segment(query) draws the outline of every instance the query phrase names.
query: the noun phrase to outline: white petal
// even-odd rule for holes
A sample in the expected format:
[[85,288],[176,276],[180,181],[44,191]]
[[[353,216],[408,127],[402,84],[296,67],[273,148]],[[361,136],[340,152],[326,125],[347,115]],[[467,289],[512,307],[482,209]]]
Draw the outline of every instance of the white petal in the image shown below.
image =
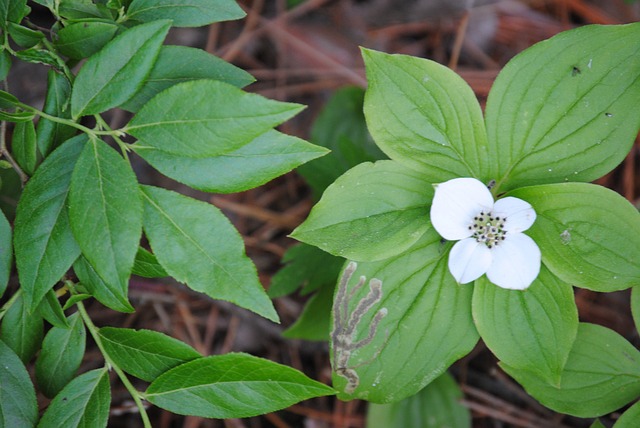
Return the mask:
[[535,211],[529,203],[521,199],[513,197],[505,197],[495,202],[493,213],[495,216],[506,217],[505,230],[511,233],[517,233],[522,232],[530,228],[535,221],[536,217]]
[[528,288],[538,275],[540,270],[541,262],[541,253],[535,241],[528,236],[520,233],[508,235],[506,239],[497,246],[492,249],[492,263],[487,272],[488,279],[493,283],[503,288],[509,289],[522,290]]
[[484,243],[478,243],[474,238],[467,238],[456,243],[451,250],[448,261],[448,266],[451,273],[459,284],[465,284],[475,280],[485,273],[492,263],[492,256],[491,251]]
[[469,237],[472,233],[469,227],[472,223],[473,217],[478,215],[481,211],[490,211],[493,206],[493,198],[490,192],[484,184],[475,178],[457,178],[435,185],[435,193],[430,213],[433,226],[442,237],[448,240],[457,240]]

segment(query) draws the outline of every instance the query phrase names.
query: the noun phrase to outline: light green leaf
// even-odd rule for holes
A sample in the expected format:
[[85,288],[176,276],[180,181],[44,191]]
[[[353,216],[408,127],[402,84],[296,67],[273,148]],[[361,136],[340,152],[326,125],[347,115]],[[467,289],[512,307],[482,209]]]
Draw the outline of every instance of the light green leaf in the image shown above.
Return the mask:
[[323,285],[306,303],[301,313],[293,324],[281,334],[284,337],[294,339],[300,339],[312,341],[328,341],[330,337],[331,323],[330,317],[335,286],[335,277],[338,275],[334,275],[334,283]]
[[4,213],[0,209],[0,297],[3,295],[7,287],[11,272],[13,255],[12,234],[12,229]]
[[263,359],[240,353],[230,353],[224,355],[201,358],[181,365],[161,375],[150,385],[145,394],[147,399],[154,405],[178,414],[185,414],[209,418],[243,418],[271,412],[282,409],[300,401],[314,397],[330,395],[335,393],[330,387],[310,379],[295,369]]
[[66,329],[70,327],[59,300],[58,299],[54,290],[50,289],[40,303],[37,309],[37,311],[42,317],[44,319],[54,326],[59,328]]
[[258,279],[255,267],[244,251],[244,244],[239,234],[224,215],[213,205],[186,197],[168,190],[143,185],[141,189],[145,199],[144,218],[144,229],[156,257],[161,264],[171,276],[196,291],[202,292],[213,298],[229,301],[274,321],[278,320],[277,313]]
[[625,411],[622,415],[616,422],[612,428],[635,428],[640,420],[640,402],[636,402],[635,404]]
[[61,391],[66,384],[73,379],[77,370],[80,366],[84,355],[86,342],[86,334],[83,321],[77,312],[67,318],[71,328],[64,328],[54,327],[50,329],[44,339],[41,351],[36,362],[36,377],[39,388],[47,397],[52,398]]
[[109,415],[111,396],[108,372],[105,368],[90,371],[79,376],[66,385],[62,391],[54,398],[38,423],[38,428],[49,428],[106,427]]
[[[134,307],[128,302],[126,291],[122,289],[120,285],[116,284],[105,283],[85,257],[81,256],[73,263],[73,268],[81,283],[91,295],[104,305],[114,310],[127,313],[131,313],[135,311]],[[83,298],[78,300],[85,300]]]
[[30,176],[34,174],[39,160],[39,155],[36,142],[36,136],[35,127],[32,121],[16,122],[12,137],[12,152],[16,161],[25,173]]
[[471,415],[468,409],[459,402],[463,395],[454,378],[446,372],[415,395],[395,403],[381,405],[381,404],[370,403],[368,408],[366,428],[407,428],[411,427],[432,428],[471,428]]
[[298,113],[301,109],[300,105],[270,100],[256,94],[247,93],[236,87],[224,82],[209,80],[198,80],[177,84],[163,91],[148,102],[136,115],[125,129],[128,133],[141,140],[140,144],[180,156],[205,158],[231,152],[243,146]]
[[181,82],[203,79],[211,79],[225,82],[240,88],[252,83],[255,79],[247,72],[201,49],[183,46],[163,46],[161,49],[153,69],[138,92],[129,100],[120,107],[132,112],[137,112],[147,102],[161,91]]
[[121,328],[103,327],[99,332],[103,345],[107,353],[114,362],[126,372],[150,383],[165,372],[183,363],[202,357],[197,351],[185,343],[159,332],[148,330],[137,330]]
[[118,30],[118,26],[115,22],[95,21],[82,21],[70,24],[60,30],[54,44],[60,53],[70,58],[79,60],[89,57],[100,50],[114,37]]
[[310,144],[301,139],[272,130],[266,132],[247,144],[233,151],[213,157],[199,158],[183,156],[158,150],[151,147],[133,145],[134,150],[155,168],[167,176],[196,189],[208,192],[223,193],[241,192],[261,185],[289,171],[303,163],[326,154],[328,150]]
[[[71,85],[68,79],[63,75],[53,70],[48,70],[47,91],[45,100],[43,110],[47,114],[65,119],[71,119],[69,103],[71,92]],[[54,149],[64,142],[71,138],[76,132],[75,128],[55,122],[49,120],[41,117],[38,121],[36,136],[39,150],[45,157]]]
[[363,48],[368,84],[364,106],[364,111],[369,130],[377,144],[389,157],[420,172],[428,182],[440,182],[456,177],[474,177],[484,181],[490,180],[489,172],[490,160],[487,148],[487,138],[481,110],[474,93],[465,81],[453,71],[433,61],[404,55],[390,55]]
[[71,98],[71,109],[72,117],[77,118],[84,115],[100,113],[124,103],[137,92],[153,67],[161,46],[170,26],[170,21],[162,20],[136,26],[126,31],[112,40],[101,50],[87,60],[78,73],[73,86]]
[[0,339],[15,352],[18,356],[25,364],[30,361],[41,346],[43,335],[43,321],[41,316],[37,313],[31,313],[21,294],[13,303],[7,311],[2,319],[2,323],[0,327]]
[[321,200],[315,205],[307,219],[290,235],[298,240],[318,247],[331,254],[359,261],[368,261],[379,260],[399,254],[417,241],[428,228],[428,211],[433,195],[432,185],[423,178],[421,174],[394,161],[379,161],[375,163],[363,163],[348,171],[326,190]]
[[526,50],[510,61],[500,73],[491,90],[486,106],[486,123],[490,147],[495,166],[492,177],[502,191],[523,186],[566,181],[592,181],[610,171],[623,160],[631,147],[640,127],[640,116],[636,111],[640,96],[640,23],[627,25],[603,26],[592,25],[561,33]]
[[540,274],[527,290],[521,291],[503,289],[493,284],[484,276],[474,283],[473,316],[480,335],[491,351],[508,366],[531,371],[552,384],[558,384],[578,329],[578,315],[572,287],[558,279],[543,266]]
[[0,340],[0,373],[0,426],[7,427],[32,427],[37,423],[38,417],[38,405],[35,390],[26,368],[20,359],[9,346]]
[[[339,399],[361,398],[378,404],[398,401],[415,394],[440,375],[454,362],[472,350],[479,338],[471,317],[472,285],[457,285],[447,267],[447,249],[436,232],[430,229],[420,240],[400,255],[379,262],[359,263],[346,288],[339,286],[334,300],[333,315],[332,348],[333,384],[340,392]],[[367,284],[357,287],[358,279],[363,275]],[[379,295],[375,293],[377,280],[381,283]],[[341,286],[349,275],[343,275]]]
[[129,164],[112,149],[101,141],[90,140],[81,153],[72,174],[69,195],[69,216],[71,228],[84,256],[99,276],[122,301],[126,300],[128,281],[139,244],[142,226],[142,203],[138,188],[136,177]]
[[614,411],[640,396],[640,353],[621,336],[613,331],[599,325],[580,323],[577,336],[565,367],[559,387],[552,386],[531,372],[515,369],[501,363],[501,367],[524,387],[528,393],[552,410],[580,417],[597,417]]
[[159,278],[168,277],[169,275],[160,264],[154,254],[141,247],[140,247],[137,252],[133,267],[132,274],[148,278]]
[[541,249],[543,263],[557,276],[562,280],[573,285],[597,291],[607,292],[624,289],[640,284],[640,213],[620,195],[608,189],[596,185],[581,183],[564,183],[520,188],[508,194],[531,203],[537,214],[537,218],[533,226],[526,233],[532,237]]
[[171,19],[174,27],[198,27],[207,25],[216,22],[232,20],[243,18],[245,15],[244,11],[240,8],[234,0],[133,0],[130,5],[127,11],[127,17],[132,20],[147,22],[162,19]]

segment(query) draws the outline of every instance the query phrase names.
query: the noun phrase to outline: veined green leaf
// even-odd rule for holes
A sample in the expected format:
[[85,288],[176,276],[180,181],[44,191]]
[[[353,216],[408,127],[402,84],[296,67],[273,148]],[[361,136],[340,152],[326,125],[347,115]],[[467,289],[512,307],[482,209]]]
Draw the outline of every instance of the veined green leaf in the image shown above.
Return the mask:
[[126,372],[146,381],[151,382],[165,372],[183,363],[202,357],[197,351],[185,343],[159,332],[148,330],[137,330],[121,328],[105,327],[99,331],[105,351],[115,363]]
[[61,29],[58,33],[58,37],[54,43],[59,52],[70,58],[79,60],[89,57],[100,50],[114,37],[118,30],[118,26],[115,22],[95,21],[86,21],[73,23]]
[[147,22],[162,19],[170,19],[173,21],[172,25],[176,27],[198,27],[207,25],[216,22],[239,19],[245,16],[244,12],[234,0],[133,0],[130,5],[127,11],[127,17],[132,20]]
[[620,195],[608,189],[596,185],[583,183],[563,183],[520,188],[508,194],[531,203],[537,214],[537,218],[533,226],[526,233],[532,237],[541,249],[543,263],[557,276],[563,281],[573,285],[598,291],[607,292],[624,289],[640,284],[640,213]]
[[368,128],[377,144],[389,157],[420,172],[428,182],[440,182],[456,177],[474,177],[486,182],[491,179],[489,175],[490,159],[488,154],[487,137],[481,110],[474,93],[465,81],[453,71],[433,61],[402,55],[389,55],[371,50],[363,49],[368,85],[365,98],[364,110]]
[[37,312],[47,321],[54,326],[63,329],[67,329],[70,327],[68,323],[62,307],[58,299],[54,290],[50,289],[45,295],[37,308]]
[[178,414],[186,414],[209,418],[244,418],[282,409],[300,401],[314,397],[330,395],[334,393],[332,388],[310,379],[295,369],[263,359],[240,353],[231,353],[223,355],[200,358],[176,367],[160,376],[150,385],[145,394],[149,401],[157,406]]
[[27,0],[0,0],[0,27],[6,30],[8,22],[18,23],[27,15],[29,10],[30,10],[27,6]]
[[348,171],[326,190],[321,200],[315,205],[307,219],[292,233],[292,237],[308,244],[314,245],[331,254],[359,261],[370,261],[379,260],[399,254],[417,241],[429,227],[428,220],[428,209],[433,197],[433,187],[421,174],[394,161],[379,161],[375,163],[363,163]]
[[0,426],[7,427],[32,427],[37,423],[38,417],[38,407],[35,390],[28,373],[24,365],[20,359],[12,349],[0,340],[0,373],[0,422]]
[[[81,283],[91,295],[104,305],[114,310],[127,313],[131,313],[135,311],[133,307],[129,302],[127,298],[127,289],[123,289],[119,284],[106,283],[98,274],[85,257],[81,256],[73,263],[73,268]],[[78,300],[85,300],[83,298]],[[70,300],[74,298],[74,295]]]
[[272,130],[266,132],[247,144],[233,151],[213,157],[199,158],[182,156],[145,146],[132,146],[137,153],[159,171],[167,176],[196,189],[208,192],[225,193],[234,193],[257,187],[289,171],[303,163],[326,154],[326,149],[312,145],[301,139]]
[[213,298],[229,301],[274,321],[278,320],[277,314],[258,279],[255,267],[244,251],[244,244],[240,236],[225,216],[213,205],[186,197],[172,191],[149,186],[142,186],[141,192],[144,196],[144,229],[155,255],[160,263],[172,277],[186,284],[194,290],[204,293]]
[[158,55],[161,46],[170,26],[170,21],[162,20],[136,26],[126,31],[112,40],[102,49],[87,60],[78,73],[73,86],[71,98],[71,109],[72,117],[77,118],[84,115],[100,113],[124,103],[137,92],[150,72]]
[[603,26],[592,25],[561,33],[526,50],[510,61],[499,74],[491,90],[486,106],[486,121],[490,148],[496,167],[492,177],[501,191],[529,185],[568,181],[592,181],[610,171],[623,160],[631,147],[640,127],[640,115],[635,111],[640,99],[640,24]]
[[7,287],[10,276],[13,256],[12,233],[11,226],[3,212],[0,209],[0,297],[3,295]]
[[25,302],[21,294],[7,311],[2,319],[2,323],[0,327],[0,339],[15,352],[22,361],[26,364],[33,357],[40,347],[43,336],[43,321],[41,316],[35,312],[31,314],[29,308]]
[[533,372],[551,384],[558,384],[578,329],[578,314],[571,286],[558,279],[543,265],[540,274],[527,290],[521,291],[503,289],[493,284],[485,276],[474,282],[473,313],[476,326],[482,338],[489,348],[501,361],[509,366]]
[[154,254],[141,247],[139,247],[133,267],[132,274],[148,278],[160,278],[169,276],[169,275],[160,264]]
[[[53,70],[49,70],[47,84],[47,92],[44,104],[43,111],[48,114],[62,118],[67,119],[71,118],[69,103],[71,91],[71,85],[68,79],[63,75]],[[75,128],[55,122],[42,117],[38,120],[36,136],[39,150],[45,157],[54,149],[64,142],[71,138],[76,132]]]
[[181,156],[207,158],[231,152],[243,146],[298,113],[302,107],[296,104],[286,103],[270,100],[259,95],[247,93],[236,87],[224,82],[209,80],[198,80],[177,84],[163,91],[149,101],[134,117],[126,128],[127,132],[140,140],[140,144]]
[[34,174],[39,160],[39,155],[36,142],[36,136],[35,127],[32,121],[16,122],[12,137],[12,152],[16,161],[25,173],[30,176]]

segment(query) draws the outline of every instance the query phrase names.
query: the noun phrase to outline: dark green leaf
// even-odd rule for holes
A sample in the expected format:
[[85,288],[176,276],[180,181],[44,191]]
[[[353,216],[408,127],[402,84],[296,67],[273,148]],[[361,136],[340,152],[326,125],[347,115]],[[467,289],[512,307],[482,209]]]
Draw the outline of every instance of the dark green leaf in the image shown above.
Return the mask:
[[162,20],[140,25],[126,31],[112,40],[100,51],[88,59],[78,73],[73,86],[71,98],[71,109],[72,117],[77,118],[84,115],[100,113],[124,103],[137,92],[153,67],[161,46],[170,26],[170,21]]
[[105,351],[115,363],[126,372],[150,383],[165,372],[183,363],[202,357],[197,351],[185,343],[156,331],[146,330],[137,330],[121,328],[105,327],[99,331]]
[[635,428],[640,420],[640,402],[636,402],[636,403],[624,412],[614,425],[614,428]]
[[[47,92],[43,109],[45,113],[65,119],[70,119],[71,115],[69,107],[69,103],[71,91],[71,85],[65,76],[53,70],[49,70],[48,75],[47,88]],[[37,129],[37,141],[40,152],[46,156],[63,142],[71,138],[76,132],[75,128],[55,122],[49,120],[41,117],[38,122]]]
[[45,37],[42,32],[33,30],[18,24],[8,22],[8,30],[9,34],[15,43],[19,46],[25,48],[30,48],[36,45]]
[[8,92],[4,91],[0,91],[0,108],[5,109],[12,108],[18,106],[20,103],[18,99],[12,94]]
[[125,130],[140,140],[140,144],[180,156],[208,158],[231,152],[249,143],[272,128],[293,116],[301,110],[301,106],[267,99],[259,95],[247,93],[236,87],[224,82],[209,80],[200,80],[180,83],[163,91],[146,104],[131,121]]
[[29,180],[20,199],[16,213],[14,242],[17,267],[21,285],[27,303],[35,310],[43,297],[63,276],[81,252],[71,232],[67,208],[67,200],[72,172],[80,153],[87,142],[86,136],[78,136],[59,147],[44,161],[34,176]]
[[51,66],[57,68],[62,68],[64,65],[63,61],[56,55],[48,50],[37,47],[32,47],[34,48],[30,48],[16,52],[16,57],[26,62],[37,64],[43,64]]
[[330,387],[310,379],[295,369],[266,360],[241,353],[231,353],[223,355],[201,358],[181,365],[161,375],[148,388],[145,395],[150,402],[157,406],[178,414],[185,414],[209,418],[240,418],[253,416],[282,409],[300,401],[314,397],[330,395],[335,393]]
[[303,310],[295,322],[286,330],[281,334],[287,338],[300,339],[314,341],[328,341],[330,336],[331,322],[331,311],[337,273],[334,277],[334,283],[323,285],[306,303]]
[[79,60],[89,57],[100,50],[114,37],[118,30],[118,26],[115,22],[95,21],[85,21],[73,23],[61,29],[58,33],[58,37],[54,44],[60,53],[70,58]]
[[245,86],[254,81],[253,77],[243,70],[203,50],[184,46],[163,46],[152,70],[142,87],[131,99],[120,107],[135,113],[152,98],[163,90],[181,82],[202,79],[211,79],[225,82],[240,88]]
[[43,321],[41,316],[37,313],[31,313],[21,294],[14,302],[5,314],[0,327],[0,339],[15,352],[18,356],[25,364],[33,357],[40,347],[43,336]]
[[326,149],[312,145],[298,138],[271,130],[236,150],[213,157],[200,158],[188,157],[162,151],[146,146],[133,146],[137,153],[159,171],[165,175],[189,186],[206,192],[231,193],[247,190],[263,184],[289,171],[303,163],[327,153]]
[[132,274],[148,278],[161,278],[169,276],[169,275],[160,264],[155,256],[144,248],[140,247],[136,255],[132,272]]
[[36,398],[35,390],[28,373],[23,363],[10,347],[0,340],[0,380],[0,426],[7,427],[32,427],[38,422],[38,406]]
[[12,136],[12,152],[16,161],[25,173],[30,176],[34,174],[39,160],[39,155],[36,140],[36,136],[35,127],[32,121],[16,122]]
[[0,0],[0,25],[3,29],[7,28],[7,25],[9,22],[18,23],[25,17],[29,10],[27,6],[27,0]]
[[63,328],[53,327],[46,335],[42,345],[42,349],[36,362],[36,377],[39,388],[47,397],[52,398],[61,391],[66,384],[74,378],[75,374],[81,363],[85,352],[86,334],[83,321],[77,312],[67,318],[71,328]]
[[[94,3],[92,0],[59,0],[58,13],[63,17],[71,21],[78,20],[82,21],[87,19],[98,18],[104,18],[113,20],[114,17],[108,8],[99,2]],[[55,3],[55,0],[45,0],[54,3]]]
[[11,55],[6,49],[2,49],[4,50],[0,50],[0,80],[5,80],[10,70],[12,64]]
[[108,372],[106,368],[89,371],[77,377],[67,384],[64,388],[51,402],[38,424],[38,428],[71,428],[106,427],[109,415],[111,396]]
[[3,295],[7,287],[11,272],[13,255],[12,232],[11,226],[2,211],[0,211],[0,297]]
[[128,301],[126,291],[121,288],[121,286],[108,283],[105,283],[85,257],[80,256],[73,265],[74,270],[81,283],[91,295],[104,305],[116,311],[132,313],[135,310]]
[[213,205],[192,199],[164,189],[147,186],[143,186],[142,191],[145,200],[144,219],[144,228],[154,253],[161,264],[172,277],[186,284],[194,290],[202,292],[215,299],[227,300],[274,321],[278,320],[277,314],[258,279],[255,267],[244,251],[244,244],[239,234],[224,215]]
[[127,11],[127,17],[132,20],[147,22],[162,19],[171,19],[174,27],[198,27],[207,25],[216,22],[240,19],[246,15],[234,0],[133,0],[130,5]]
[[54,326],[59,328],[66,329],[70,327],[61,305],[54,290],[50,289],[45,295],[37,309],[37,312],[47,321]]

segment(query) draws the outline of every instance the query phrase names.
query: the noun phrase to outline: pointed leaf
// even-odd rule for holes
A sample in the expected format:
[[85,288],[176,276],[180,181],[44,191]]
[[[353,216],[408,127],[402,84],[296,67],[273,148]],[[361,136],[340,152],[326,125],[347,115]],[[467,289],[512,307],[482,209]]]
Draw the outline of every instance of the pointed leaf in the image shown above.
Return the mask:
[[59,300],[58,299],[54,290],[50,289],[45,295],[37,309],[37,312],[48,322],[54,326],[59,328],[66,329],[70,327]]
[[140,246],[137,253],[132,272],[132,274],[148,278],[161,278],[169,276],[169,275],[160,264],[154,254],[141,247]]
[[312,341],[328,341],[330,337],[331,323],[330,317],[333,300],[333,296],[335,287],[334,284],[325,284],[307,301],[301,313],[293,324],[281,334],[285,338],[300,339]]
[[[73,263],[73,268],[81,283],[92,296],[104,305],[116,311],[131,313],[135,310],[128,300],[126,290],[123,290],[119,284],[105,283],[85,257],[81,256]],[[74,298],[74,295],[70,300]]]
[[90,371],[79,376],[71,381],[52,401],[38,424],[38,428],[56,428],[63,427],[67,428],[88,427],[107,427],[111,397],[108,371],[104,368]]
[[[472,286],[456,284],[447,267],[447,254],[436,231],[429,229],[420,240],[400,255],[379,262],[359,263],[346,287],[342,287],[348,275],[343,275],[334,300],[333,315],[332,347],[333,385],[340,391],[339,398],[344,399],[362,398],[377,403],[398,401],[415,394],[445,371],[448,366],[471,351],[479,339],[471,315]],[[374,279],[381,281],[380,292],[376,296]],[[356,285],[362,275],[368,284]]]
[[146,103],[126,127],[127,132],[140,140],[140,145],[148,146],[181,156],[207,158],[231,152],[243,146],[299,112],[301,108],[298,104],[285,103],[267,99],[259,95],[247,93],[236,87],[224,82],[209,80],[198,80],[177,84],[163,91]]
[[36,362],[36,377],[39,388],[47,397],[52,398],[61,391],[66,384],[73,379],[81,363],[85,352],[86,334],[83,321],[77,312],[68,317],[69,328],[54,327],[48,331],[43,342],[41,351]]
[[113,22],[95,21],[81,21],[83,22],[72,23],[63,28],[58,31],[58,36],[54,44],[60,53],[70,58],[79,60],[89,57],[100,50],[103,47],[114,37],[118,30],[117,24]]
[[426,180],[433,182],[441,182],[454,177],[475,177],[485,182],[492,178],[488,176],[489,159],[487,148],[487,138],[481,110],[473,91],[463,79],[451,70],[433,61],[402,55],[390,55],[363,48],[368,84],[364,108],[368,128],[377,144],[389,157],[422,173]]
[[185,343],[156,331],[146,330],[137,330],[121,328],[103,327],[99,332],[104,347],[107,353],[114,362],[126,372],[150,383],[165,372],[183,363],[202,357],[197,351]]
[[640,23],[627,25],[605,26],[592,25],[561,33],[526,50],[510,61],[500,73],[491,90],[486,106],[486,119],[490,148],[496,163],[493,177],[502,191],[528,185],[568,181],[592,181],[610,171],[623,160],[631,147],[640,127],[640,116],[635,113],[640,97]]
[[531,236],[540,248],[543,262],[549,270],[565,282],[581,287],[603,292],[607,292],[625,289],[640,283],[640,213],[620,195],[608,189],[595,185],[583,183],[565,183],[561,184],[534,186],[518,189],[508,194],[529,202],[534,208],[537,214],[536,222],[526,233]]
[[528,370],[537,374],[549,383],[558,384],[578,329],[578,314],[571,286],[559,280],[542,265],[541,273],[528,289],[521,291],[509,290],[498,287],[484,277],[474,282],[473,313],[476,326],[482,338],[492,352],[504,363],[511,367]]
[[433,187],[422,178],[420,174],[394,161],[379,161],[375,163],[364,163],[352,168],[326,190],[321,200],[315,205],[306,221],[295,230],[291,236],[301,241],[318,247],[331,254],[355,260],[379,260],[399,254],[418,240],[428,228],[428,213],[433,194]]
[[161,46],[170,26],[170,21],[162,20],[136,26],[126,31],[108,43],[102,50],[90,57],[80,70],[74,82],[71,99],[71,109],[72,117],[77,118],[84,115],[100,113],[124,103],[136,93],[153,67]]
[[635,404],[625,411],[622,415],[616,422],[613,428],[634,428],[640,420],[640,402],[636,402]]
[[593,324],[580,323],[577,336],[563,373],[560,385],[556,387],[547,383],[531,372],[515,369],[501,363],[502,368],[524,386],[527,392],[547,407],[559,412],[581,417],[597,417],[611,412],[625,405],[640,395],[640,352],[621,336],[613,331],[601,326]]
[[[53,70],[48,70],[47,91],[43,109],[45,113],[65,119],[71,119],[69,103],[71,92],[71,85],[68,79],[63,75]],[[70,138],[76,133],[75,128],[55,122],[49,120],[41,117],[38,121],[36,135],[39,151],[46,157],[51,151]]]
[[276,322],[278,317],[272,304],[258,279],[255,266],[245,254],[243,241],[238,233],[225,216],[213,205],[192,199],[164,189],[147,186],[142,186],[142,192],[145,201],[144,218],[144,229],[156,257],[169,274],[177,280],[185,283],[194,290],[202,292],[215,299],[227,300]]
[[0,298],[6,290],[10,276],[13,256],[12,233],[11,225],[9,223],[4,213],[0,209]]
[[301,401],[314,397],[330,395],[335,393],[330,387],[310,379],[295,369],[263,359],[240,353],[232,353],[223,355],[201,358],[181,365],[161,375],[150,385],[145,394],[147,399],[157,406],[178,414],[185,414],[209,418],[243,418],[279,410]]
[[173,21],[172,25],[176,27],[198,27],[207,25],[216,22],[239,19],[246,15],[234,0],[133,0],[130,5],[127,11],[128,18],[132,20],[147,22],[162,19],[170,19]]
[[31,313],[21,294],[13,303],[4,315],[0,329],[0,339],[15,352],[18,356],[25,364],[30,361],[40,347],[43,339],[43,321],[41,316],[36,313]]
[[33,308],[37,307],[44,296],[63,276],[81,252],[70,229],[67,207],[67,200],[72,172],[79,156],[87,142],[87,138],[83,135],[70,140],[58,148],[43,162],[38,171],[28,182],[19,201],[16,213],[14,241],[17,267],[21,285],[27,303]]
[[7,427],[32,427],[37,423],[38,417],[38,407],[35,390],[28,373],[23,363],[10,347],[0,340],[0,373],[0,426]]
[[39,160],[39,155],[36,142],[36,136],[35,127],[32,121],[27,121],[25,122],[20,122],[15,125],[12,137],[12,152],[16,161],[25,173],[30,176],[34,174]]
[[143,146],[133,146],[137,153],[159,171],[177,181],[199,190],[218,193],[234,193],[257,187],[289,171],[303,163],[326,154],[328,150],[310,144],[301,139],[271,130],[245,145],[231,152],[213,157],[199,158],[182,156]]

